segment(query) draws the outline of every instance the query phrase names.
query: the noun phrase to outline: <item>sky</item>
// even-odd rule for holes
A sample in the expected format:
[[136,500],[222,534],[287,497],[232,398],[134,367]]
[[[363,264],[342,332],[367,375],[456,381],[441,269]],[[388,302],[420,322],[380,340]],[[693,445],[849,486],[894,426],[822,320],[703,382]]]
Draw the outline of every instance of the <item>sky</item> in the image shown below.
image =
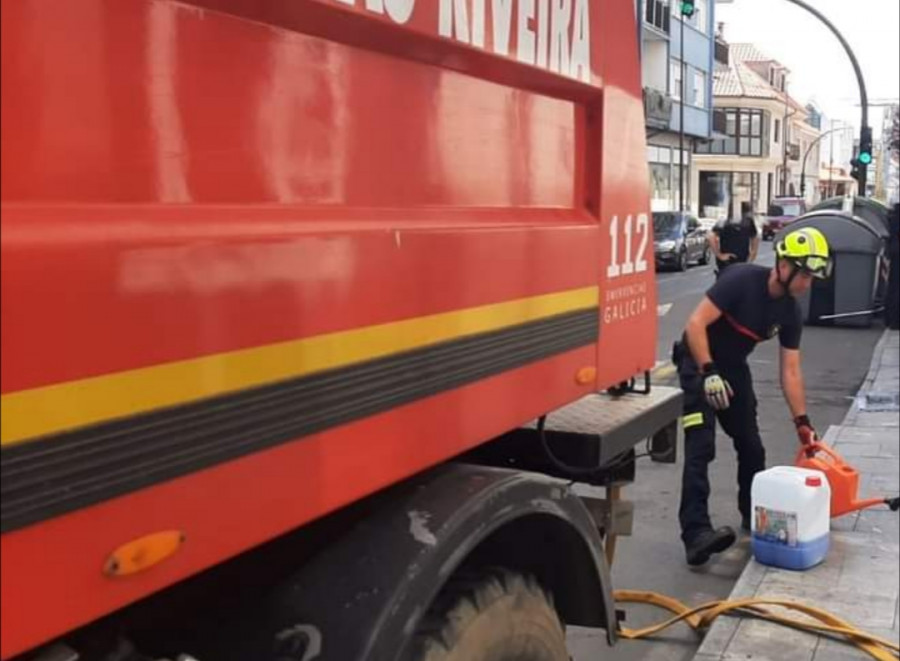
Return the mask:
[[[724,37],[730,43],[749,42],[790,69],[789,92],[802,103],[813,101],[829,118],[844,120],[858,128],[860,121],[859,89],[851,63],[840,43],[828,27],[808,11],[785,0],[716,0],[715,21],[724,23]],[[870,104],[882,100],[897,100],[900,95],[900,0],[804,0],[829,19],[842,34],[855,54],[863,74]],[[869,122],[876,136],[880,134],[883,108],[870,107]]]

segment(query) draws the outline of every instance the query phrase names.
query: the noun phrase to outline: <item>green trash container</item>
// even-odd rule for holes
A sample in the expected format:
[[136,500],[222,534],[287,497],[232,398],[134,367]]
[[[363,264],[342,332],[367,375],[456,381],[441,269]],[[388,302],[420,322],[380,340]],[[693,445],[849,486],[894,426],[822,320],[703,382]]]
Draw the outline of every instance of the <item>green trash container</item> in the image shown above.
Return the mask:
[[[890,209],[882,203],[871,198],[855,196],[853,200],[853,215],[868,222],[875,231],[887,242],[890,234],[889,227]],[[878,286],[876,290],[874,302],[875,307],[883,307],[887,290],[889,270],[889,260],[883,260]],[[842,210],[844,201],[844,197],[834,197],[822,201],[813,207],[810,211],[826,210]]]
[[[881,235],[885,237],[889,236],[889,225],[890,209],[879,201],[873,199],[855,196],[853,202],[853,215],[867,221]],[[810,208],[810,212],[825,210],[842,210],[844,197],[833,197],[822,201]]]

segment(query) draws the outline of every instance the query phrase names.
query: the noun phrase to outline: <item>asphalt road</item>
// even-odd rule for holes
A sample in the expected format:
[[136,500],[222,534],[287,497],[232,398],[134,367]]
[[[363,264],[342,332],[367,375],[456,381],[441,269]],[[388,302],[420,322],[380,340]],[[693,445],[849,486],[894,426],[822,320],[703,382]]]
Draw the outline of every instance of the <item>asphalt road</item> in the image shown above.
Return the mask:
[[[612,575],[615,589],[651,590],[664,593],[693,605],[728,596],[749,557],[749,542],[743,535],[736,546],[698,570],[686,566],[677,522],[682,452],[680,444],[678,465],[660,465],[643,458],[639,461],[636,482],[624,490],[623,497],[636,503],[633,536],[619,539]],[[870,329],[805,327],[801,346],[810,419],[821,434],[842,421],[868,369],[872,353],[883,329],[878,321]],[[770,465],[792,464],[797,443],[793,425],[778,382],[777,339],[760,345],[750,358],[759,405],[759,423]],[[662,385],[677,384],[677,378],[667,360],[672,341],[680,335],[687,318],[713,281],[712,266],[694,266],[684,273],[657,273],[659,311],[658,360],[653,382]],[[610,650],[601,631],[572,628],[569,635],[574,661],[689,661],[701,641],[684,625],[678,624],[652,641],[622,641]],[[715,525],[730,525],[739,530],[740,519],[736,503],[736,459],[729,439],[719,429],[716,460],[711,466],[711,514]],[[640,606],[627,607],[626,627],[638,627],[667,618],[667,613]],[[774,259],[771,243],[762,243],[758,263],[772,266]]]

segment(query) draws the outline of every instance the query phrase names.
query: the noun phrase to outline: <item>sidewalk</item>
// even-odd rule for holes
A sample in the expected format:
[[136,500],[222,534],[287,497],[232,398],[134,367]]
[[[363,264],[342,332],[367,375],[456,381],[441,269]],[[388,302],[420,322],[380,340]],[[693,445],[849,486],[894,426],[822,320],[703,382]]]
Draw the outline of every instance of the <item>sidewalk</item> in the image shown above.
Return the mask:
[[[731,595],[731,599],[758,597],[783,598],[821,607],[865,630],[894,641],[900,640],[900,615],[898,593],[900,577],[900,515],[883,507],[855,513],[833,520],[830,551],[824,563],[805,572],[795,572],[766,567],[750,559]],[[900,412],[897,407],[900,388],[900,331],[886,331],[875,350],[867,377],[856,400],[841,425],[831,427],[824,438],[861,472],[860,496],[865,497],[881,495],[896,496],[900,490]],[[872,658],[850,645],[762,621],[723,616],[713,623],[693,661],[847,661]]]

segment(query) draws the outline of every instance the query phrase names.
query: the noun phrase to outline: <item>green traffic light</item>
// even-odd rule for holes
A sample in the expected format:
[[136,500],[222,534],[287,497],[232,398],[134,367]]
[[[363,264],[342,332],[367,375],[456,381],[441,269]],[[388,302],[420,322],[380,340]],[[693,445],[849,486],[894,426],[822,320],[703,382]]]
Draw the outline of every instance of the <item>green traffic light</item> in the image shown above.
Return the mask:
[[681,3],[681,11],[682,15],[688,17],[692,17],[695,11],[695,7],[694,0],[688,0]]
[[872,163],[872,153],[863,152],[858,155],[859,162],[863,164],[868,165]]

